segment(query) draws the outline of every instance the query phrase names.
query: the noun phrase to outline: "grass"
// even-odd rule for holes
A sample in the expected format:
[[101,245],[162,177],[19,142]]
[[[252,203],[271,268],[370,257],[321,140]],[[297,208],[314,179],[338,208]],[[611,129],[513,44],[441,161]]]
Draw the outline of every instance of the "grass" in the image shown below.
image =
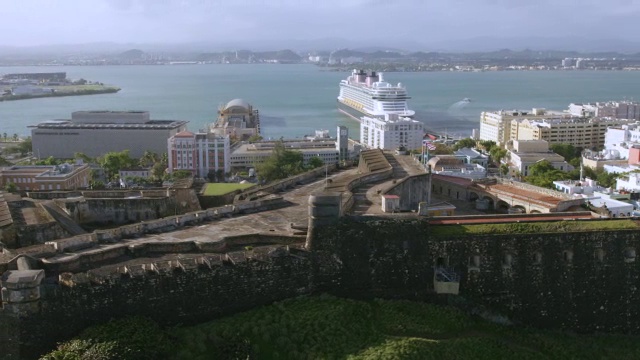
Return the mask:
[[583,220],[567,221],[516,223],[486,224],[452,225],[436,225],[431,227],[431,233],[436,236],[447,236],[469,234],[501,234],[524,233],[552,233],[567,232],[624,230],[636,229],[640,228],[636,221],[628,219],[622,220]]
[[205,196],[217,196],[224,195],[237,190],[243,190],[256,185],[254,184],[227,183],[207,183],[204,193]]
[[623,359],[640,358],[640,338],[620,335],[574,335],[558,332],[501,326],[468,316],[456,309],[415,302],[378,300],[367,302],[336,298],[324,295],[319,297],[307,297],[292,299],[200,325],[175,329],[175,353],[169,357],[174,360],[189,359],[363,359],[603,359],[608,358]]

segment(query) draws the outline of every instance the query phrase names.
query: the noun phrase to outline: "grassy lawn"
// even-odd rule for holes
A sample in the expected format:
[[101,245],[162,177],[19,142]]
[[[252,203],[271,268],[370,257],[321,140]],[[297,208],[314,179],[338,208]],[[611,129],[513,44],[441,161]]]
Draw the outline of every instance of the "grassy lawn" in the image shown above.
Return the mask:
[[207,183],[204,193],[205,196],[217,196],[224,195],[237,190],[243,190],[256,185],[254,184],[250,184],[228,183]]
[[611,220],[589,221],[585,220],[545,222],[525,223],[487,224],[455,225],[437,225],[431,227],[431,234],[438,236],[447,236],[469,234],[500,234],[523,233],[550,233],[567,232],[590,231],[608,231],[615,230],[636,229],[640,228],[636,221],[628,219],[623,220]]

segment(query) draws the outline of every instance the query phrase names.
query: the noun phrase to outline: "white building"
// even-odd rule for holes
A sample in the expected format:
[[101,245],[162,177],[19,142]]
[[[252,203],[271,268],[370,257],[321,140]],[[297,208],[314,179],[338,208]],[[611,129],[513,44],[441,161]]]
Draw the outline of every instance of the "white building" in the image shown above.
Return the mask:
[[554,181],[554,187],[559,191],[577,198],[582,198],[591,209],[602,216],[607,217],[624,217],[631,216],[634,210],[634,205],[628,202],[620,200],[629,200],[629,195],[615,192],[600,186],[593,180],[588,178],[580,181],[573,180],[559,181]]
[[563,157],[555,153],[550,150],[547,142],[543,140],[514,140],[513,147],[508,152],[509,164],[511,175],[515,175],[516,172],[523,176],[528,176],[530,166],[542,161],[547,161],[556,169],[563,171],[570,171],[574,169]]
[[569,111],[572,115],[581,116],[608,117],[616,119],[621,119],[640,120],[640,102],[632,101],[622,100],[624,101],[613,101],[590,103],[585,104],[575,103],[570,104]]
[[630,153],[630,149],[633,149],[634,145],[640,145],[640,122],[633,123],[614,127],[609,127],[605,134],[605,141],[604,146],[606,151],[614,151],[618,153],[620,158],[625,159],[629,159]]
[[403,147],[409,150],[418,149],[422,146],[422,141],[424,134],[423,124],[419,121],[405,117],[401,117],[395,114],[386,114],[384,119],[380,118],[362,117],[360,127],[360,141],[362,145],[368,148],[376,148],[388,150],[394,150],[400,147]]

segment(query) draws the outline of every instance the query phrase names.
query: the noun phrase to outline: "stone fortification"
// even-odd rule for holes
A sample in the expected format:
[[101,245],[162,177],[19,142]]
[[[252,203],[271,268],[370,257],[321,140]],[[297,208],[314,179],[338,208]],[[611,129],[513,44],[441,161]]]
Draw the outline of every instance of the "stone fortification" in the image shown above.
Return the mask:
[[[356,298],[378,297],[428,300],[437,298],[437,273],[444,268],[457,280],[460,296],[500,311],[517,321],[536,326],[569,329],[580,332],[605,331],[640,333],[640,293],[636,290],[640,279],[640,260],[636,259],[636,252],[640,247],[640,230],[630,230],[548,233],[522,233],[528,224],[514,224],[520,231],[516,233],[483,235],[454,231],[452,227],[428,225],[428,219],[408,218],[401,220],[378,217],[344,217],[340,194],[322,192],[310,197],[308,234],[303,248],[304,237],[256,234],[227,239],[224,245],[185,241],[178,243],[133,243],[122,246],[118,257],[85,262],[93,268],[73,268],[71,258],[66,268],[59,264],[57,268],[42,261],[21,261],[31,271],[45,270],[46,279],[38,283],[38,277],[17,278],[3,275],[3,306],[0,317],[0,336],[12,336],[12,341],[2,339],[12,352],[29,358],[56,342],[70,336],[84,327],[110,318],[134,314],[147,316],[164,324],[195,323],[294,296],[324,292]],[[82,259],[85,250],[73,250],[86,243],[69,240],[29,252],[27,259],[38,258],[48,250],[47,259],[61,259],[70,253]],[[24,302],[24,295],[38,287],[39,298]],[[21,266],[16,259],[4,272],[8,274]]]

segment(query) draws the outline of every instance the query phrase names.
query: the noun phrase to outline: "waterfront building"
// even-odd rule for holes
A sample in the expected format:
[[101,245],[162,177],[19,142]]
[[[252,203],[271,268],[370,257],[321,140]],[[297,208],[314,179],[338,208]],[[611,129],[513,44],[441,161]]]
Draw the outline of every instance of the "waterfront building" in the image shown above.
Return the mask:
[[622,101],[613,101],[590,103],[585,104],[575,103],[570,104],[569,111],[572,115],[581,116],[607,117],[611,118],[640,120],[640,102],[624,100]]
[[502,110],[498,111],[487,111],[481,113],[480,122],[480,130],[479,139],[485,141],[493,141],[500,146],[504,147],[511,138],[511,122],[514,120],[522,121],[527,119],[531,120],[535,120],[559,118],[566,118],[571,116],[565,113],[556,111],[551,111],[541,108],[534,108],[530,111],[513,110],[509,111]]
[[637,154],[638,150],[637,149],[640,145],[640,122],[634,122],[608,128],[605,134],[604,148],[608,151],[618,153],[621,159],[630,159],[631,152]]
[[242,140],[246,140],[253,136],[260,135],[260,119],[258,110],[253,108],[251,104],[242,99],[235,99],[218,108],[218,119],[211,127],[211,132],[219,136],[229,136],[233,139]]
[[574,169],[562,156],[550,151],[548,142],[543,140],[514,140],[512,148],[509,149],[507,157],[511,176],[518,174],[524,176],[528,176],[530,166],[542,161],[546,160],[556,169],[563,171],[570,171]]
[[510,140],[544,140],[551,144],[570,144],[576,147],[589,148],[598,148],[605,145],[605,135],[609,127],[618,126],[632,122],[631,120],[610,118],[588,117],[587,118],[571,116],[562,118],[511,120]]
[[422,122],[406,117],[401,117],[395,114],[385,114],[384,118],[372,117],[362,117],[360,125],[360,141],[363,146],[369,148],[377,148],[387,150],[394,150],[403,147],[408,150],[417,149],[421,148],[424,134],[425,133]]
[[15,184],[18,190],[23,191],[50,190],[69,190],[89,187],[91,172],[88,164],[65,164],[59,165],[25,165],[5,167],[0,168],[0,187],[4,188],[10,183]]
[[203,132],[195,133],[187,131],[183,131],[169,138],[167,147],[168,159],[168,173],[178,170],[187,170],[192,172],[194,176],[206,179],[211,171],[223,171],[227,173],[231,171],[230,154],[230,138],[228,135],[222,136],[212,133],[205,133]]
[[46,158],[50,156],[61,159],[73,158],[75,153],[80,152],[90,157],[103,156],[106,152],[129,150],[131,158],[141,157],[146,150],[161,154],[167,151],[167,139],[172,136],[186,129],[187,121],[173,120],[152,120],[148,111],[78,111],[72,113],[70,120],[51,120],[30,126],[34,155],[40,158]]

